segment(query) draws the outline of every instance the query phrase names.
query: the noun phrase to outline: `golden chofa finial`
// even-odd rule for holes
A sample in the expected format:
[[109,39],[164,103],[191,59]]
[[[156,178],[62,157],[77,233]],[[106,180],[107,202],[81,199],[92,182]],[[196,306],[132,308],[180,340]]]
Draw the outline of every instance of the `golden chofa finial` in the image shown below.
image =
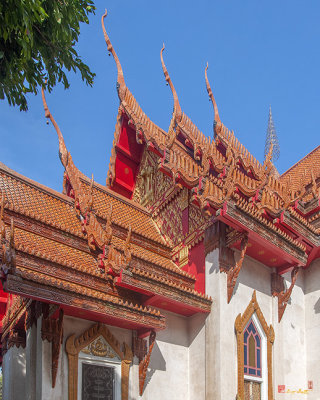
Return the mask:
[[215,131],[216,131],[220,132],[221,128],[221,121],[219,115],[218,108],[209,83],[207,75],[208,65],[208,61],[205,70],[205,74],[206,86],[207,90],[210,100],[212,103],[214,111],[214,123]]
[[45,117],[51,121],[58,135],[59,143],[59,155],[62,163],[65,168],[66,168],[68,160],[68,153],[61,130],[60,129],[53,117],[49,109],[46,101],[44,88],[43,86],[41,90],[42,94],[42,98],[45,112]]
[[115,51],[113,47],[109,37],[106,31],[104,23],[104,20],[107,15],[107,10],[105,10],[105,12],[102,16],[101,20],[102,28],[106,44],[107,44],[107,50],[112,54],[116,64],[117,70],[117,88],[120,101],[124,100],[126,92],[126,86],[124,78],[123,70],[122,69],[121,64]]
[[163,42],[163,46],[160,52],[160,56],[163,70],[165,78],[166,81],[169,85],[173,95],[174,103],[174,111],[173,115],[175,116],[175,121],[180,122],[182,117],[182,113],[178,98],[177,93],[169,75],[163,59],[163,52],[165,48],[165,46]]

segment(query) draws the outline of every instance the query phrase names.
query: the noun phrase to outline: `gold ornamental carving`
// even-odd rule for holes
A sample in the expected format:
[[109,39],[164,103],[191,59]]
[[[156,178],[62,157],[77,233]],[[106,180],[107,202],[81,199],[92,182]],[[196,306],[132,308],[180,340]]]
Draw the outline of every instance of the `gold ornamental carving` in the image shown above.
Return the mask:
[[154,159],[149,152],[145,149],[142,157],[140,170],[138,174],[134,191],[133,195],[133,199],[139,203],[144,206],[148,206],[154,201],[156,188],[155,187],[156,168],[156,164]]
[[285,290],[284,283],[284,278],[280,275],[274,272],[271,276],[272,278],[271,285],[272,295],[278,297],[278,322],[280,323],[288,303],[292,293],[292,291],[295,285],[300,268],[296,266],[292,269],[291,274],[291,283],[289,288]]
[[179,267],[181,268],[188,264],[189,260],[189,250],[188,246],[186,246],[182,248],[179,253]]
[[109,345],[100,337],[94,341],[87,346],[86,348],[82,349],[82,353],[89,354],[99,357],[104,357],[112,359],[117,357],[116,353],[115,353]]
[[241,252],[239,261],[232,267],[227,271],[227,301],[229,304],[232,297],[235,285],[243,264],[244,259],[248,245],[248,234],[244,233],[241,240],[240,248]]
[[[78,364],[79,352],[88,349],[92,343],[96,342],[96,339],[103,338],[117,357],[121,360],[121,400],[128,400],[129,384],[129,370],[133,355],[131,350],[127,344],[123,342],[123,350],[121,350],[120,344],[108,329],[107,327],[99,323],[93,325],[79,336],[77,338],[74,334],[68,337],[66,344],[66,350],[68,357],[68,400],[77,400],[78,396],[77,390],[78,388]],[[99,343],[98,348],[99,352],[103,351],[101,346]],[[97,351],[97,343],[93,346]]]

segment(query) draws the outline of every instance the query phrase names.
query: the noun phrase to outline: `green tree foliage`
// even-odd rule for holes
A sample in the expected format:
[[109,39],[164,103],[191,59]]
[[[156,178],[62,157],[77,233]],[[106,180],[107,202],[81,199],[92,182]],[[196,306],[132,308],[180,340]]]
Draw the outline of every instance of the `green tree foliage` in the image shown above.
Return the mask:
[[47,78],[47,88],[50,92],[57,82],[62,82],[65,88],[69,87],[66,71],[80,71],[82,78],[87,84],[92,85],[95,74],[91,72],[89,68],[81,59],[74,47],[79,35],[81,22],[89,23],[88,16],[96,10],[92,0],[0,0],[0,99],[7,99],[10,105],[17,105],[24,111],[28,109],[26,94],[31,93],[36,94]]

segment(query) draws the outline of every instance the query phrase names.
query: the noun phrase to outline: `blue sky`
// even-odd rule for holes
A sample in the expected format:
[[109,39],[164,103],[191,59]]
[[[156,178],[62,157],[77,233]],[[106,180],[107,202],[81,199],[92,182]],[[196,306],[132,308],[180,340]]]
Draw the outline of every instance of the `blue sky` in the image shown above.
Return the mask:
[[[108,57],[100,23],[101,16],[107,6],[109,14],[106,20],[107,31],[121,61],[127,85],[149,117],[164,129],[168,128],[172,110],[172,95],[164,80],[159,55],[163,41],[167,47],[164,54],[166,64],[179,96],[181,107],[206,135],[212,135],[213,111],[205,89],[204,70],[207,60],[209,64],[208,74],[219,109],[221,120],[255,156],[262,162],[269,107],[270,103],[281,148],[280,160],[275,164],[281,174],[319,144],[320,96],[320,51],[320,2],[316,0],[301,1],[291,0],[254,0],[168,1],[122,0],[98,1],[96,15],[91,18],[89,26],[82,25],[78,50],[84,60],[97,75],[93,88],[86,87],[79,74],[70,74],[71,87],[67,90],[58,85],[47,98],[48,104],[64,135],[67,146],[80,170],[100,183],[105,184],[117,112],[119,103],[115,87],[116,71],[112,57]],[[46,126],[41,97],[29,96],[29,111],[24,113],[0,100],[0,160],[16,171],[61,192],[63,170],[58,157],[58,141],[52,125]]]

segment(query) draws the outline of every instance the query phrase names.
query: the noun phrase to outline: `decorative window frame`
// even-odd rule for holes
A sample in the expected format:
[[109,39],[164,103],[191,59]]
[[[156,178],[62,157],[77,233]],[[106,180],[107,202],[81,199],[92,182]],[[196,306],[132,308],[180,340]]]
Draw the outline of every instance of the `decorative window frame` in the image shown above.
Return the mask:
[[[114,400],[121,400],[121,360],[117,355],[112,359],[107,356],[106,357],[102,356],[97,356],[91,353],[87,354],[82,351],[79,352],[78,363],[78,400],[82,400],[82,394],[83,364],[99,366],[112,368],[114,373]],[[94,344],[97,339],[90,343]],[[90,345],[86,348],[88,349]]]
[[[260,368],[254,366],[255,373],[254,375],[250,374],[249,357],[249,341],[247,341],[247,365],[243,364],[245,369],[247,366],[247,375],[244,370],[245,379],[256,380],[254,381],[262,382],[265,378],[264,374],[267,370],[267,364],[265,354],[267,353],[266,348],[266,337],[260,323],[259,322],[255,313],[254,313],[248,322],[244,330],[244,347],[245,345],[245,333],[248,326],[252,323],[257,334],[259,338],[260,343],[259,352],[260,356],[259,357]],[[254,337],[255,345],[255,357],[256,363],[258,363],[257,356],[257,343]],[[252,332],[248,334],[248,339],[253,336]],[[257,373],[257,369],[261,369],[259,377]]]
[[267,343],[267,367],[268,369],[267,374],[268,392],[267,400],[273,400],[272,363],[272,346],[274,342],[274,330],[271,324],[269,327],[263,315],[256,298],[256,291],[254,291],[252,298],[243,315],[239,314],[235,321],[235,327],[237,338],[237,352],[238,374],[238,387],[237,400],[244,400],[244,382],[245,378],[244,371],[244,331],[250,319],[254,316],[259,323],[265,335]]
[[106,326],[99,324],[94,324],[88,329],[76,338],[75,334],[71,335],[66,341],[66,350],[68,357],[68,400],[77,400],[78,396],[78,377],[79,355],[80,351],[86,347],[96,339],[101,336],[102,336],[119,357],[121,361],[121,400],[128,400],[129,384],[129,371],[133,356],[132,351],[126,343],[123,343],[124,351],[121,351],[120,344],[111,333]]

